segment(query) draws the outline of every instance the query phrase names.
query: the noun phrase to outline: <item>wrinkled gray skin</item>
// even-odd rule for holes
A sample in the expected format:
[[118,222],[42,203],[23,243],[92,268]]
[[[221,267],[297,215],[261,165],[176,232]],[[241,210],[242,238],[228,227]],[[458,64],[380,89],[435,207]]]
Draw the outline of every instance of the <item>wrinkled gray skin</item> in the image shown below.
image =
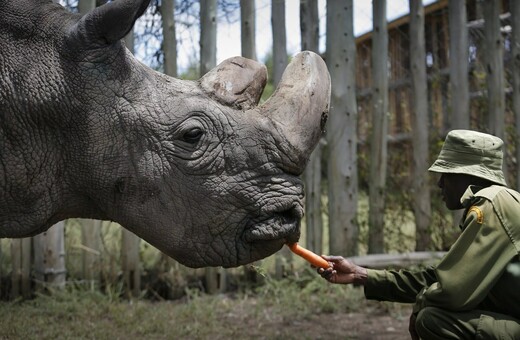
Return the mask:
[[266,68],[253,61],[238,57],[227,60],[198,81],[183,81],[162,75],[137,62],[120,41],[147,7],[149,0],[117,0],[94,10],[83,17],[72,14],[50,0],[0,0],[0,237],[25,237],[42,232],[60,220],[75,217],[91,218],[116,221],[178,261],[190,267],[215,266],[238,266],[266,257],[279,250],[284,243],[298,241],[300,220],[303,214],[303,188],[299,177],[321,134],[328,110],[330,91],[329,73],[320,57],[310,52],[302,52],[294,58],[275,94],[263,105],[257,105],[266,80]]

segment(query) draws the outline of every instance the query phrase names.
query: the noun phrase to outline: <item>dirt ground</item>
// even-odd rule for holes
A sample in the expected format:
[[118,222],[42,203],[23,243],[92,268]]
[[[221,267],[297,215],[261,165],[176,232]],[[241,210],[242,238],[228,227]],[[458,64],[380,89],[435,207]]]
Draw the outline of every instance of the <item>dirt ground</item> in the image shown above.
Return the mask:
[[[394,340],[411,339],[408,330],[408,317],[411,312],[411,307],[404,306],[398,310],[387,310],[374,302],[361,307],[359,311],[344,313],[339,312],[316,314],[309,317],[289,319],[285,317],[280,319],[279,315],[268,310],[254,318],[248,319],[247,313],[239,312],[226,315],[220,318],[223,323],[228,325],[241,324],[240,330],[233,336],[239,339],[347,339],[372,340]],[[228,333],[225,337],[216,336],[217,339],[230,338]],[[241,307],[248,308],[246,305]]]
[[396,340],[409,339],[408,326],[408,320],[404,319],[400,319],[387,315],[370,315],[362,313],[348,313],[343,314],[320,315],[306,322],[294,322],[295,331],[301,334],[303,338],[314,339],[341,339],[386,340]]
[[[334,313],[336,314],[318,315],[314,316],[310,319],[304,320],[294,320],[291,322],[273,320],[271,323],[248,325],[244,327],[240,334],[235,337],[239,339],[348,339],[371,340],[396,340],[409,339],[408,326],[408,320],[398,318],[387,315],[370,315],[362,313]],[[228,338],[228,336],[222,337],[216,335],[215,339],[221,339]]]
[[[347,339],[372,340],[396,340],[409,339],[408,326],[408,320],[398,318],[387,315],[370,315],[362,313],[334,313],[336,314],[317,315],[305,320],[294,320],[290,322],[274,320],[271,322],[256,324],[246,324],[234,337],[238,339]],[[216,334],[214,339],[229,339],[229,335],[221,336]]]

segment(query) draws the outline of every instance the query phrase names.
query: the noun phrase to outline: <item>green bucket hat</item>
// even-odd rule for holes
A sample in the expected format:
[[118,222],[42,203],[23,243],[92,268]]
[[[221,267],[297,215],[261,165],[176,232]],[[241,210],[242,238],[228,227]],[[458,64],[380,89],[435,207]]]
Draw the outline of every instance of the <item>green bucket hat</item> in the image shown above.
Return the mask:
[[429,171],[440,173],[447,173],[466,174],[489,180],[497,184],[507,186],[502,170],[503,154],[502,150],[503,142],[499,137],[479,132],[468,130],[452,130],[447,135],[438,158],[429,169]]

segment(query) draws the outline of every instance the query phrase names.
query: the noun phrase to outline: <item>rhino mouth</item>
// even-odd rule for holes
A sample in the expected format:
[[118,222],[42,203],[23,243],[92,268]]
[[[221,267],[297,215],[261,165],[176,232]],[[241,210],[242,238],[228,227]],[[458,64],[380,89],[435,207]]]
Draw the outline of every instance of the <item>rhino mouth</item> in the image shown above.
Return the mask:
[[259,221],[247,228],[244,237],[247,242],[271,241],[278,240],[283,240],[283,243],[292,243],[298,241],[300,234],[300,221],[303,215],[298,208],[292,208],[281,212],[277,212],[264,219]]

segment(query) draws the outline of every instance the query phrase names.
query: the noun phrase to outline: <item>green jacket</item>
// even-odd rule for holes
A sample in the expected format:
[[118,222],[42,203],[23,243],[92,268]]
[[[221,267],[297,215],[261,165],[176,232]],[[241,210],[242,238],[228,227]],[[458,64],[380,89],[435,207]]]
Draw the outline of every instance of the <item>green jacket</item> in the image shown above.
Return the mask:
[[520,193],[502,186],[493,186],[479,190],[475,187],[469,186],[462,198],[465,210],[461,225],[462,233],[446,255],[437,266],[415,271],[368,270],[368,279],[365,286],[366,298],[389,301],[415,303],[414,313],[428,306],[434,306],[454,311],[463,311],[475,309],[481,309],[504,314],[520,319]]

